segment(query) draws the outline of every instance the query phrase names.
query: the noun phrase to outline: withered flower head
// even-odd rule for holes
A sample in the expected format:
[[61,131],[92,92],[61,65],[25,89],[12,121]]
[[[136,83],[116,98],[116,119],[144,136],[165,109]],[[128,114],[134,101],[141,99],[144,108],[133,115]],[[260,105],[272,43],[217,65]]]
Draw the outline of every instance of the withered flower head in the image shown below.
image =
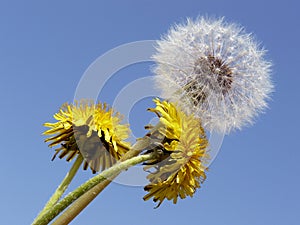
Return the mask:
[[59,159],[66,157],[66,161],[71,161],[77,154],[82,154],[84,161],[84,169],[90,168],[94,173],[112,166],[123,154],[127,152],[130,146],[124,139],[128,138],[130,131],[128,125],[124,125],[120,124],[122,119],[119,113],[114,113],[112,109],[106,106],[108,105],[99,103],[95,104],[86,100],[82,100],[80,103],[70,104],[65,103],[53,117],[58,121],[54,123],[45,123],[44,126],[51,128],[43,133],[45,135],[51,135],[52,137],[45,139],[45,142],[50,142],[49,147],[55,146],[60,144],[60,147],[55,150],[56,152],[53,157],[52,160],[58,155]]
[[157,207],[166,199],[172,200],[175,205],[179,196],[182,199],[188,196],[192,197],[196,190],[205,179],[206,177],[205,172],[206,168],[204,162],[208,159],[208,155],[206,151],[208,143],[203,129],[201,126],[200,120],[192,115],[187,115],[175,104],[165,101],[160,101],[159,99],[155,99],[156,107],[148,110],[156,113],[159,117],[160,122],[154,127],[147,127],[151,130],[148,135],[157,143],[157,147],[155,150],[163,151],[164,157],[159,160],[147,162],[144,169],[149,171],[150,173],[146,178],[151,182],[143,188],[150,193],[143,197],[145,201],[153,197],[154,202],[160,201]]

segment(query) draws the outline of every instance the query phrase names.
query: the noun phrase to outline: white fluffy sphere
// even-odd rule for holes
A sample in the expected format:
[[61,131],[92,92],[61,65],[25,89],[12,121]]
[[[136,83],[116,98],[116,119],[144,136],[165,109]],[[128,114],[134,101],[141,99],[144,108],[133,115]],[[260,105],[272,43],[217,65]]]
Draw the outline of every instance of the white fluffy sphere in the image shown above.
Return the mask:
[[162,92],[161,97],[175,101],[179,101],[182,106],[188,111],[193,113],[201,119],[205,128],[211,131],[223,132],[228,133],[232,130],[252,123],[254,118],[267,107],[267,101],[273,89],[272,83],[270,79],[270,69],[271,63],[264,59],[265,51],[261,49],[250,34],[245,33],[243,28],[235,24],[226,23],[223,19],[209,19],[201,17],[194,21],[188,19],[186,23],[177,25],[171,28],[162,40],[157,41],[157,53],[152,57],[156,63],[155,69],[154,67],[155,79],[158,87]]

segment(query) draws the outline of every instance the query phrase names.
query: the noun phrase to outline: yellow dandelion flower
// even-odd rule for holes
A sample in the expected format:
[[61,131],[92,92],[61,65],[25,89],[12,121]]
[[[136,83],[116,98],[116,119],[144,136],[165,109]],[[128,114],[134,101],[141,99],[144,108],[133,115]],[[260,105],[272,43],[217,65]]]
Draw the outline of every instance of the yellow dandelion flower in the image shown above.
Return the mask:
[[201,125],[200,120],[191,115],[186,114],[175,104],[155,99],[156,108],[148,110],[156,113],[160,119],[160,123],[155,127],[147,128],[150,129],[149,136],[157,141],[160,139],[161,146],[159,147],[164,153],[163,161],[148,162],[146,168],[144,169],[152,172],[146,178],[151,182],[144,189],[150,193],[144,196],[144,200],[148,200],[153,197],[153,201],[155,202],[159,201],[158,208],[165,199],[172,200],[175,205],[179,196],[182,199],[188,196],[192,197],[196,190],[205,179],[206,177],[205,173],[206,169],[203,163],[207,160],[208,156],[206,151],[208,143],[204,130]]
[[52,147],[60,144],[61,146],[55,150],[56,152],[53,157],[52,160],[58,155],[59,158],[64,158],[68,161],[72,160],[77,154],[82,154],[84,161],[84,166],[85,171],[89,166],[93,173],[94,173],[112,166],[124,154],[129,150],[130,145],[124,139],[128,138],[130,131],[129,126],[120,124],[122,118],[120,114],[115,112],[105,104],[95,103],[84,100],[79,103],[71,104],[64,103],[59,111],[53,117],[58,121],[54,123],[45,123],[44,126],[51,128],[43,133],[45,135],[51,135],[52,137],[45,139],[45,142],[51,142],[48,147]]

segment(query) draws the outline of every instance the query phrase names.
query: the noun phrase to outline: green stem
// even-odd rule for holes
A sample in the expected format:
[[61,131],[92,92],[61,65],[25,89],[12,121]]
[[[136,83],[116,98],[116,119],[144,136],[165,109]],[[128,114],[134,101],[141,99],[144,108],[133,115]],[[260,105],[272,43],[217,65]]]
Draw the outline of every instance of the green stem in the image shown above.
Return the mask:
[[54,193],[48,201],[42,210],[36,218],[33,223],[34,223],[42,217],[52,206],[56,204],[68,187],[72,180],[76,174],[83,160],[83,158],[80,153],[69,171],[66,175],[65,177]]
[[70,193],[60,201],[56,204],[49,210],[39,219],[35,221],[32,225],[46,225],[54,218],[72,203],[86,192],[102,181],[111,177],[130,167],[138,164],[148,160],[154,159],[156,158],[158,153],[154,152],[156,153],[152,153],[145,155],[140,155],[122,162],[118,163],[99,174],[95,176],[80,186],[72,192]]
[[[83,209],[93,201],[119,174],[120,173],[113,175],[110,179],[106,179],[102,182],[96,185],[91,189],[88,191],[67,208],[52,224],[53,225],[66,225],[70,223],[73,219],[81,213]],[[142,150],[146,149],[149,147],[150,143],[150,138],[146,136],[137,141],[130,149],[128,152],[121,157],[120,161],[124,161],[136,156],[140,154]]]

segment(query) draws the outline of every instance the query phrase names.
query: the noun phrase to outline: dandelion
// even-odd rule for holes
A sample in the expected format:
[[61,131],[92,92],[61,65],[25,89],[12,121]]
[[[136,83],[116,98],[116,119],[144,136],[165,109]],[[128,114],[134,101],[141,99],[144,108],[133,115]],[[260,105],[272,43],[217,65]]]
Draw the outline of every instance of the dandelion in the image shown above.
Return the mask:
[[149,110],[157,114],[160,120],[157,127],[146,127],[151,130],[148,135],[154,140],[161,144],[156,147],[164,153],[160,160],[146,162],[145,170],[152,171],[146,178],[151,182],[143,188],[150,193],[144,196],[144,200],[148,200],[153,197],[154,202],[159,201],[158,208],[165,199],[172,200],[175,205],[179,196],[182,199],[188,196],[192,197],[196,190],[205,179],[206,177],[205,172],[206,168],[204,163],[208,157],[206,150],[208,143],[203,129],[201,126],[200,120],[191,115],[187,115],[175,104],[155,99],[156,108],[150,109]]
[[185,24],[175,25],[162,40],[157,41],[157,53],[152,57],[157,65],[154,69],[156,82],[162,91],[162,97],[174,101],[180,100],[183,107],[187,112],[191,112],[201,119],[205,128],[211,131],[215,131],[228,133],[232,130],[239,129],[245,125],[252,123],[254,118],[267,107],[267,101],[273,88],[270,78],[270,69],[271,63],[264,59],[265,52],[255,41],[253,37],[245,32],[243,28],[235,24],[226,23],[223,19],[207,19],[202,17],[194,21],[188,19]]
[[112,109],[101,103],[96,104],[86,101],[81,101],[80,103],[70,104],[64,104],[59,111],[53,117],[58,121],[54,123],[45,123],[44,126],[51,128],[43,133],[45,135],[53,135],[45,140],[45,142],[52,142],[48,145],[52,147],[60,144],[61,146],[55,150],[56,152],[53,157],[52,160],[58,155],[59,158],[66,158],[66,161],[71,161],[76,155],[81,154],[84,159],[84,163],[83,168],[86,170],[89,166],[93,173],[94,173],[112,166],[124,154],[129,150],[129,144],[123,140],[129,137],[129,130],[128,125],[124,125],[120,124],[122,118],[119,113],[114,113]]

